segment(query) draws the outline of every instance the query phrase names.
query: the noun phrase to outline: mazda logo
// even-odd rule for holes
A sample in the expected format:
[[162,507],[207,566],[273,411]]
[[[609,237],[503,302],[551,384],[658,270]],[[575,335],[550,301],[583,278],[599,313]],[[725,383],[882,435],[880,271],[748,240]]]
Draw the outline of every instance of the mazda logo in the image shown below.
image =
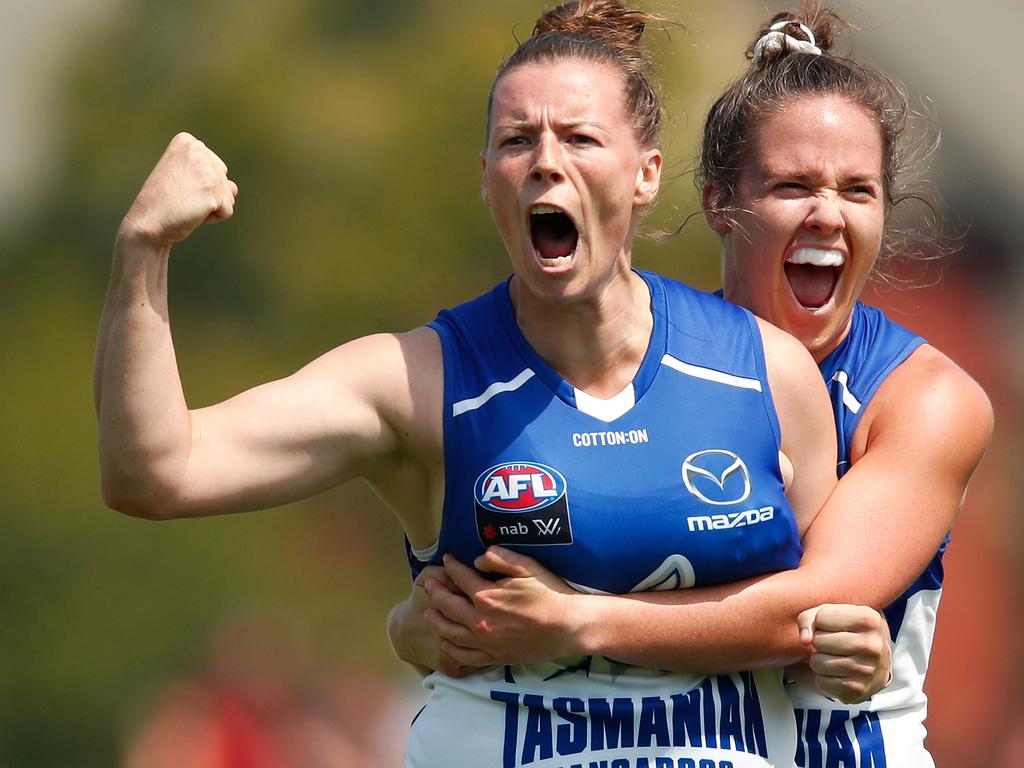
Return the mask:
[[730,505],[745,501],[751,494],[751,482],[749,473],[743,461],[735,454],[726,450],[712,449],[693,453],[685,459],[682,465],[682,478],[685,486],[690,493],[705,503],[716,506]]

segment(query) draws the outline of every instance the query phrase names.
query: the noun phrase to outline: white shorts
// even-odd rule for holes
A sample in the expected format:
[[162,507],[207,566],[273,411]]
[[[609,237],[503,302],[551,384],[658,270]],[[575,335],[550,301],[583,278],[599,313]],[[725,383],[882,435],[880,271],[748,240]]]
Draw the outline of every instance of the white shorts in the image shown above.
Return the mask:
[[728,768],[762,768],[791,766],[797,740],[792,709],[781,683],[781,671],[772,669],[706,678],[626,666],[598,657],[580,657],[555,663],[499,668],[460,681],[435,673],[424,680],[430,699],[412,725],[406,756],[406,768]]

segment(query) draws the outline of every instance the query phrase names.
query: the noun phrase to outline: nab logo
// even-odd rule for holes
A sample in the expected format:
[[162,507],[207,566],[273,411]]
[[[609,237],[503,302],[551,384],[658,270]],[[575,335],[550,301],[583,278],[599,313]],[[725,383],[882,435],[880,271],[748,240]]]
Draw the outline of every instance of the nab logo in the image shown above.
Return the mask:
[[493,544],[512,545],[568,544],[573,542],[569,515],[567,485],[564,475],[551,467],[533,462],[497,464],[484,472],[476,479],[474,490],[477,528],[481,543],[486,547]]
[[745,501],[751,494],[751,482],[748,470],[740,457],[727,450],[712,449],[694,453],[687,457],[682,464],[682,478],[685,486],[690,493],[705,503],[716,506],[730,505]]
[[493,467],[482,474],[476,483],[476,499],[481,505],[498,512],[524,512],[543,508],[552,504],[565,494],[566,484],[563,476],[557,470],[542,464],[533,463],[529,464],[506,464]]

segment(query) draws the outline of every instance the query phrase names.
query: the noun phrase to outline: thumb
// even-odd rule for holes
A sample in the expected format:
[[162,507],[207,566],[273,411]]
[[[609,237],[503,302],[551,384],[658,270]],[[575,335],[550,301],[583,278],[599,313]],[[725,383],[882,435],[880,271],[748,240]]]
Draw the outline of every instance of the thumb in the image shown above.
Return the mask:
[[797,618],[797,623],[799,631],[800,642],[806,646],[810,646],[813,639],[815,619],[821,606],[817,606],[806,610],[800,613]]

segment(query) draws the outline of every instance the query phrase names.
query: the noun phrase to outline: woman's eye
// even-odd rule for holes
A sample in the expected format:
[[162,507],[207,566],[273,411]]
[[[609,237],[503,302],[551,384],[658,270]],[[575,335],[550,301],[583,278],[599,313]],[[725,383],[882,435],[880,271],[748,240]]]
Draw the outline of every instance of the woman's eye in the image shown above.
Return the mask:
[[570,143],[583,146],[595,144],[597,142],[592,137],[581,134],[573,134],[570,138]]
[[849,188],[846,190],[847,194],[859,199],[869,199],[875,197],[875,191],[873,187],[865,185],[858,185]]
[[527,143],[526,137],[517,135],[503,138],[500,142],[498,146],[521,146]]
[[775,190],[787,195],[799,194],[806,191],[807,187],[800,182],[788,181],[786,182],[781,182],[775,185]]

